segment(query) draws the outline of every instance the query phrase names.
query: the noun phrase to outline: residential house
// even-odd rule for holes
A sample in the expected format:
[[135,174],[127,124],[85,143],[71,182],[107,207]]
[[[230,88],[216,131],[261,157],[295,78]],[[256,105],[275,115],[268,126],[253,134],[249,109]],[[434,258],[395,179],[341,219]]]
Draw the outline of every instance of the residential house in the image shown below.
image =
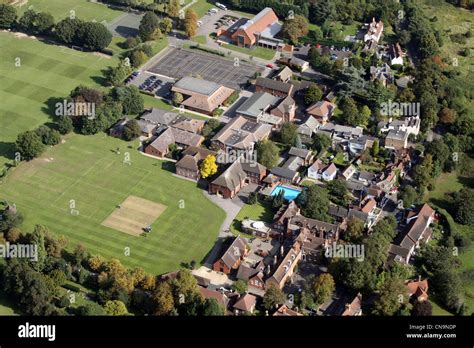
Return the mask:
[[430,225],[433,221],[436,212],[427,204],[425,204],[416,210],[409,213],[406,220],[407,227],[395,239],[389,250],[389,261],[395,260],[402,263],[409,264],[411,257],[420,246],[423,243],[427,243],[431,238],[432,232]]
[[270,170],[271,175],[270,173],[269,177],[265,179],[265,182],[268,182],[270,179],[272,184],[273,183],[277,181],[283,184],[297,184],[300,180],[300,175],[298,171],[293,169],[292,170],[289,164],[287,167],[275,167]]
[[185,76],[175,83],[171,90],[176,93],[180,93],[185,97],[181,104],[188,109],[209,115],[213,115],[214,110],[218,108],[233,94],[234,90],[230,88],[220,85],[214,82],[209,81],[188,76]]
[[189,146],[200,146],[204,139],[205,138],[197,134],[196,134],[171,127],[169,127],[156,137],[145,147],[144,152],[150,155],[160,157],[164,157],[170,152],[169,148],[171,144],[176,144],[178,147],[185,148]]
[[427,279],[421,280],[421,275],[417,280],[407,281],[405,285],[407,289],[408,294],[411,300],[419,302],[427,301],[429,296],[428,293],[429,286],[428,285],[428,281]]
[[370,71],[371,81],[373,81],[377,80],[382,83],[382,84],[385,88],[389,84],[393,83],[394,81],[394,77],[392,71],[392,70],[388,64],[384,64],[381,66],[372,66],[370,67]]
[[273,80],[268,78],[258,77],[255,84],[256,92],[266,92],[273,95],[278,97],[285,98],[293,95],[294,85],[289,83],[279,82],[281,81]]
[[307,114],[314,117],[321,124],[326,124],[333,115],[336,105],[332,103],[325,100],[316,103],[307,108],[306,111]]
[[380,40],[383,33],[384,27],[384,25],[382,21],[377,22],[374,17],[372,21],[372,22],[365,25],[366,31],[364,38],[365,47],[363,48],[366,50],[375,50]]
[[257,45],[263,47],[277,49],[282,46],[282,41],[274,38],[281,31],[282,25],[278,22],[278,18],[274,11],[270,8],[266,7],[255,16],[240,26],[231,36],[232,41],[239,47],[252,47]]
[[[298,312],[294,310],[289,308],[286,304],[283,304],[282,306],[277,309],[277,311],[272,315],[275,316],[303,316],[303,314],[299,313]],[[297,307],[296,308],[297,310]]]
[[261,124],[247,119],[241,116],[236,116],[225,125],[211,140],[213,147],[225,151],[232,149],[235,150],[239,150],[252,153],[256,142],[268,139],[272,130],[272,126],[267,124]]
[[229,274],[233,270],[237,270],[239,267],[244,257],[248,254],[249,248],[245,240],[239,235],[233,241],[218,260],[214,262],[213,266],[213,270],[217,272],[221,272],[225,274]]
[[198,180],[200,177],[200,172],[199,167],[202,161],[209,155],[213,156],[217,156],[216,152],[200,147],[191,146],[182,151],[182,158],[175,164],[176,170],[176,174],[180,176],[194,180]]
[[303,72],[307,70],[310,67],[309,62],[302,59],[296,57],[292,57],[289,62],[289,64],[293,67],[295,67],[298,71]]
[[237,300],[233,306],[234,312],[237,316],[240,313],[246,313],[253,314],[256,304],[256,298],[255,296],[248,293],[241,295],[240,296]]
[[312,179],[316,180],[320,180],[322,175],[322,173],[327,166],[319,159],[318,159],[308,168],[308,172],[307,176]]
[[341,175],[346,181],[352,178],[353,175],[355,174],[356,170],[355,166],[351,164],[352,165],[350,165],[342,171]]
[[412,134],[416,136],[419,134],[421,121],[417,115],[412,117],[408,117],[400,119],[395,119],[394,121],[391,117],[388,121],[380,121],[378,124],[378,128],[381,133],[386,133],[391,131],[400,132],[405,132],[409,135]]
[[317,133],[325,134],[332,138],[334,142],[339,142],[343,140],[348,140],[360,137],[363,135],[363,128],[359,127],[354,127],[334,124],[332,123],[327,123],[318,129]]
[[109,135],[118,138],[122,138],[125,125],[128,123],[129,119],[127,118],[123,118],[113,125],[109,130]]
[[224,293],[220,291],[216,290],[211,290],[211,289],[199,286],[199,291],[203,298],[206,299],[215,299],[219,305],[225,309],[227,309],[229,305],[230,300],[228,296]]
[[392,149],[400,149],[407,148],[408,144],[408,133],[403,131],[390,130],[385,138],[384,146],[387,148]]
[[337,174],[337,168],[334,163],[331,163],[330,165],[325,168],[321,175],[321,179],[325,181],[331,181],[335,179]]
[[347,208],[340,206],[334,205],[330,205],[328,212],[335,220],[343,225],[348,219],[355,218],[359,219],[364,222],[365,226],[369,225],[368,224],[369,218],[368,214],[356,209],[351,208]]
[[295,115],[295,101],[289,96],[285,98],[279,98],[265,92],[256,92],[242,104],[236,111],[236,115],[244,117],[252,121],[269,124],[276,128],[279,128],[283,122],[291,122]]
[[286,83],[290,81],[293,75],[293,71],[287,66],[286,66],[281,70],[279,71],[277,75],[275,75],[273,79],[277,80],[278,81]]
[[280,289],[282,289],[287,281],[293,275],[295,267],[296,267],[302,256],[302,252],[298,244],[295,244],[288,252],[284,258],[281,261],[271,276],[266,279],[265,283],[265,287],[275,286]]
[[311,138],[316,132],[321,125],[318,120],[314,117],[312,116],[308,116],[304,122],[298,126],[298,130],[297,131],[300,136],[304,139],[308,141],[311,139]]
[[242,156],[231,164],[213,181],[209,185],[208,189],[209,193],[217,195],[227,199],[232,198],[246,185],[251,183],[255,184],[259,184],[266,175],[266,168],[258,163],[250,161],[251,162],[244,161]]
[[377,138],[365,135],[355,138],[349,139],[348,142],[348,148],[351,153],[355,155],[358,155],[364,151],[368,149],[371,149],[376,139]]
[[328,316],[362,316],[362,297],[361,293],[354,294],[344,289],[336,289],[332,297],[319,307],[318,311],[323,315]]
[[402,65],[403,67],[405,54],[401,48],[400,44],[398,42],[395,44],[390,45],[389,49],[389,53],[390,65]]
[[144,121],[148,123],[153,124],[159,127],[164,126],[169,126],[173,120],[177,117],[178,117],[178,114],[176,113],[161,109],[155,108],[151,108],[153,109],[147,110],[141,117],[140,115],[140,120]]

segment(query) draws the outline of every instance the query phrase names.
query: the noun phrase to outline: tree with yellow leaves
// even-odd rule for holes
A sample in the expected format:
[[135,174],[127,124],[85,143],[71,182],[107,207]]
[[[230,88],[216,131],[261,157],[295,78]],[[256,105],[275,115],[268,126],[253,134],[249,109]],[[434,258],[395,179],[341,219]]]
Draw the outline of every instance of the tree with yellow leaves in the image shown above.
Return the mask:
[[202,178],[206,178],[213,175],[217,172],[218,168],[218,167],[216,163],[216,157],[212,155],[208,155],[203,161],[201,165],[200,172],[200,174]]
[[185,14],[184,23],[184,27],[187,35],[190,39],[196,35],[198,26],[197,21],[198,23],[198,17],[195,11],[191,9],[187,9]]

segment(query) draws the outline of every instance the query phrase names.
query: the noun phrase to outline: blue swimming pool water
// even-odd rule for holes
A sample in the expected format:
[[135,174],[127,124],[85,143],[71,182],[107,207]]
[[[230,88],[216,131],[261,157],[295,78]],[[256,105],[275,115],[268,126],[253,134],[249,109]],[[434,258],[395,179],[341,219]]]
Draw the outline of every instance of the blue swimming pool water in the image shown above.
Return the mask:
[[284,196],[285,200],[290,201],[292,201],[296,199],[301,192],[301,190],[295,189],[288,187],[280,185],[276,186],[271,193],[271,197],[272,196],[278,195],[281,191],[284,191]]

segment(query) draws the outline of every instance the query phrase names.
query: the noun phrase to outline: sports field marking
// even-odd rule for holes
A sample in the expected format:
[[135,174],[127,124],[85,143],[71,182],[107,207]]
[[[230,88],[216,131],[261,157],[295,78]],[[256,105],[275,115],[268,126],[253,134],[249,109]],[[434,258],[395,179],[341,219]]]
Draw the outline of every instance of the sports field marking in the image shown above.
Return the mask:
[[128,196],[126,200],[119,206],[103,221],[101,225],[129,234],[135,236],[139,236],[144,232],[144,228],[151,225],[166,210],[167,206],[157,203],[135,196]]

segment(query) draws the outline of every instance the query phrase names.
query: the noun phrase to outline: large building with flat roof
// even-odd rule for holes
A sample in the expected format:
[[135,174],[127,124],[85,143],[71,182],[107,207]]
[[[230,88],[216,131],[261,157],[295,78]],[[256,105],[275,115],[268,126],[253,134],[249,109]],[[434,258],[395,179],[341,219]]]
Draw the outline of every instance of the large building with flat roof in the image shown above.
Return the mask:
[[176,93],[180,93],[185,97],[181,105],[191,110],[203,113],[208,115],[212,115],[214,110],[221,106],[225,100],[231,96],[234,91],[233,89],[220,85],[214,82],[187,76],[181,79],[172,87],[172,91]]

